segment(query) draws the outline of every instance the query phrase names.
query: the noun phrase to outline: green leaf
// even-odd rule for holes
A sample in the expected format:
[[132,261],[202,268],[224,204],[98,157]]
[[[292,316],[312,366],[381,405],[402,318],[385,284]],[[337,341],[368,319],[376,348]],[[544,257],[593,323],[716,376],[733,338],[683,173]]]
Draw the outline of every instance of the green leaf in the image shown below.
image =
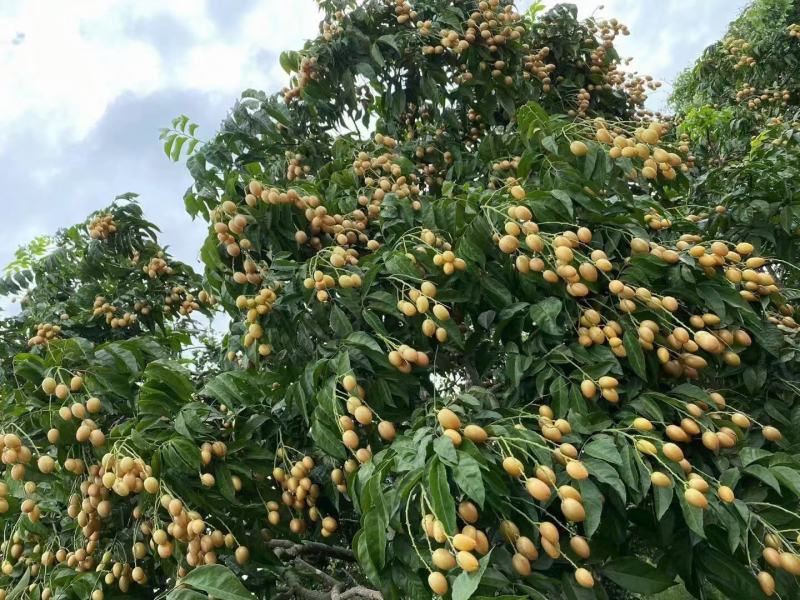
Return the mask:
[[364,516],[363,535],[373,563],[379,569],[385,565],[386,557],[386,526],[382,509],[378,506],[373,506]]
[[770,470],[781,483],[790,490],[795,496],[800,496],[800,473],[795,469],[785,466],[775,466],[770,468]]
[[338,337],[347,337],[353,330],[352,324],[345,314],[343,310],[334,303],[331,304],[330,324],[333,331]]
[[452,600],[468,600],[474,594],[478,587],[490,561],[491,552],[479,560],[479,569],[471,573],[463,572],[457,577],[453,583],[452,594]]
[[623,461],[621,456],[612,438],[606,435],[600,435],[595,437],[587,444],[582,448],[582,452],[592,457],[601,459],[616,465],[622,465]]
[[237,576],[229,569],[223,565],[216,564],[197,567],[179,581],[179,585],[187,586],[204,592],[221,600],[252,600],[255,596],[248,591]]
[[428,470],[428,487],[433,510],[435,517],[443,524],[444,528],[448,535],[454,535],[456,526],[456,516],[454,500],[449,487],[446,468],[439,458],[435,456],[430,463]]
[[531,306],[530,311],[530,316],[533,322],[534,326],[538,327],[545,333],[552,335],[559,335],[563,332],[556,319],[561,312],[563,305],[560,299],[553,297],[549,297]]
[[752,464],[744,469],[743,473],[756,477],[780,494],[780,485],[777,478],[771,471],[771,470],[764,466],[756,464]]
[[[557,190],[551,190],[551,195],[561,202],[571,218],[573,215],[573,204],[572,199],[569,194],[565,191],[556,189]],[[555,151],[557,153],[557,146]]]
[[458,451],[458,464],[453,470],[454,479],[459,488],[472,499],[482,508],[485,500],[485,488],[479,464],[472,456],[463,451]]
[[657,568],[635,557],[623,557],[612,560],[602,568],[603,574],[618,585],[631,592],[642,594],[655,594],[664,590],[675,584],[674,577],[668,574],[665,570]]
[[458,459],[455,447],[452,441],[449,437],[443,435],[435,439],[434,444],[434,450],[443,462],[449,465],[455,465],[458,463]]
[[630,325],[625,328],[623,336],[623,343],[629,363],[634,372],[643,380],[647,380],[647,376],[644,353],[638,339],[638,337],[634,332],[634,326]]

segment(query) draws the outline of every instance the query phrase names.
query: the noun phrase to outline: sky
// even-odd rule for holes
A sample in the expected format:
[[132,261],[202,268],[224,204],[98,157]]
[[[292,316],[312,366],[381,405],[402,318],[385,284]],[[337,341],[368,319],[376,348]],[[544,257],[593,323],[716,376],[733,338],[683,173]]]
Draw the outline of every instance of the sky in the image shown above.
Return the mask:
[[[281,89],[288,78],[277,62],[281,50],[301,47],[304,40],[316,34],[320,16],[312,0],[0,0],[0,229],[0,268],[9,263],[18,245],[83,219],[89,213],[105,206],[119,193],[138,192],[147,217],[162,228],[161,240],[177,258],[195,265],[205,230],[202,220],[192,221],[183,208],[182,195],[191,182],[184,165],[166,160],[157,132],[179,114],[186,114],[199,125],[198,138],[210,138],[242,90],[255,87],[272,93]],[[616,17],[632,30],[618,45],[622,55],[635,57],[632,68],[666,82],[664,92],[654,99],[653,107],[662,106],[673,77],[723,34],[727,25],[744,7],[746,0],[606,0],[601,11],[596,0],[576,0],[581,16]],[[522,10],[530,1],[517,3]]]

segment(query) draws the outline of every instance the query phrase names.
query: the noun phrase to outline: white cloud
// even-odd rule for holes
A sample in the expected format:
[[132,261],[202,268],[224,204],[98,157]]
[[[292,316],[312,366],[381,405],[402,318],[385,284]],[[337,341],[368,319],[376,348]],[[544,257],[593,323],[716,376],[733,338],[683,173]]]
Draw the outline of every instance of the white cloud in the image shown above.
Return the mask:
[[[209,15],[207,3],[189,0],[72,0],[68,2],[37,0],[4,0],[0,10],[0,134],[0,150],[10,137],[3,134],[15,123],[33,124],[42,141],[53,145],[83,139],[101,118],[110,104],[124,94],[131,93],[143,97],[163,89],[187,89],[235,96],[246,87],[262,87],[273,72],[273,64],[260,64],[258,58],[266,50],[276,54],[282,49],[299,46],[304,38],[311,36],[319,19],[315,4],[310,0],[295,5],[275,0],[260,3],[248,13],[243,14],[236,31],[220,31]],[[158,40],[138,38],[134,23],[168,17],[190,33],[190,41],[165,63],[157,46]],[[25,37],[12,44],[22,33]]]

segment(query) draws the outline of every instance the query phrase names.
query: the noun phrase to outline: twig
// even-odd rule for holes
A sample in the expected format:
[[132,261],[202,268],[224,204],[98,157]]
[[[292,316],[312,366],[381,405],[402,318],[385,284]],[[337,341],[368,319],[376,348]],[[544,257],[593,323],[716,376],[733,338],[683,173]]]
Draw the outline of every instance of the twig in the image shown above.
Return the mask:
[[308,555],[320,555],[338,559],[350,562],[356,562],[356,558],[353,552],[349,549],[336,546],[330,546],[322,543],[316,542],[296,543],[290,540],[271,540],[265,544],[269,548],[275,550],[282,550],[285,555],[291,558]]

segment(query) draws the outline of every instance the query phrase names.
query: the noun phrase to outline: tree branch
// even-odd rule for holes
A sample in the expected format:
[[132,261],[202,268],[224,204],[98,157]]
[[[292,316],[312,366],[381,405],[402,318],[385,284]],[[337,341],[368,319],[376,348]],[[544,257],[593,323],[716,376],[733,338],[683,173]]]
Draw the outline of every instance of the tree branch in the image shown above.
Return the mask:
[[267,547],[273,550],[280,550],[285,555],[291,558],[308,555],[318,555],[350,562],[356,562],[355,554],[350,550],[342,547],[332,546],[317,542],[296,543],[290,540],[271,540],[266,543]]

